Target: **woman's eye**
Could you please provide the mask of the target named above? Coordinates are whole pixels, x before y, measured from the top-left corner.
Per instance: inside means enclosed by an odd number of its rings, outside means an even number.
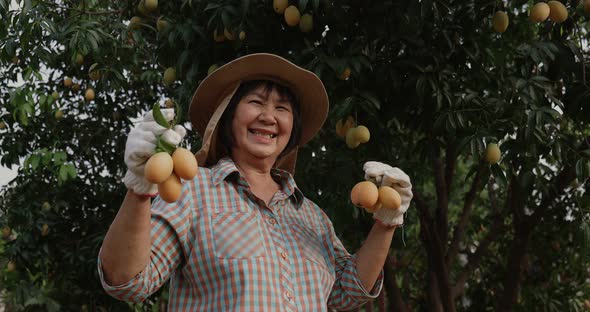
[[[259,104],[259,105],[263,103],[262,102],[258,100],[250,100],[250,103]]]
[[[278,106],[277,109],[283,111],[289,111],[288,107],[284,106]]]

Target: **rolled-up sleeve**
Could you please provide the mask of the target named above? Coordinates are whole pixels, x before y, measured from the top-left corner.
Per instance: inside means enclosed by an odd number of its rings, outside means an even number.
[[[141,302],[159,289],[168,279],[171,274],[183,261],[187,248],[186,244],[193,212],[192,205],[193,198],[191,196],[190,187],[186,186],[191,183],[185,183],[181,197],[176,203],[166,203],[158,197],[153,203],[151,211],[151,250],[150,261],[144,270],[129,281],[120,285],[109,285],[105,280],[101,259],[98,256],[98,274],[104,290],[110,295],[120,300],[132,302]]]
[[[372,289],[368,290],[364,287],[360,279],[357,269],[356,259],[356,254],[352,255],[346,250],[341,241],[336,235],[332,224],[328,217],[324,214],[324,225],[329,232],[329,237],[330,243],[334,257],[335,265],[335,282],[328,300],[328,307],[339,310],[350,310],[362,305],[368,301],[376,298],[381,291],[383,283],[383,271],[382,269]]]

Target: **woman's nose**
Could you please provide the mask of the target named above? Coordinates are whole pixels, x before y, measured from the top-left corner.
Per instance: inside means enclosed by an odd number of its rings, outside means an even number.
[[[270,123],[275,123],[276,121],[273,111],[266,106],[263,106],[259,114],[258,119],[263,122]]]

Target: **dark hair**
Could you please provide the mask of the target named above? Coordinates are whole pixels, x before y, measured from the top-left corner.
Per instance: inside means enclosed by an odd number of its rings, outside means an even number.
[[[233,133],[231,124],[236,111],[237,105],[242,99],[245,96],[254,90],[262,86],[264,87],[264,92],[269,93],[275,90],[282,99],[288,100],[291,105],[293,116],[293,124],[290,138],[284,150],[280,153],[279,158],[280,158],[292,151],[299,143],[302,131],[301,126],[301,116],[299,103],[296,96],[289,88],[269,80],[253,80],[242,83],[235,92],[221,118],[218,130],[219,141],[222,147],[229,156],[234,143]]]

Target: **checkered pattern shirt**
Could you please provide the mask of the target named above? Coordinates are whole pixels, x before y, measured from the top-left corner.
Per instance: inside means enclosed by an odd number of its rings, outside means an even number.
[[[99,258],[98,269],[103,288],[111,295],[125,301],[140,302],[157,290],[170,278],[169,311],[326,311],[330,308],[341,310],[352,309],[377,296],[381,290],[383,278],[382,272],[373,289],[368,291],[362,286],[356,270],[355,257],[347,252],[335,234],[331,221],[317,205],[303,196],[288,171],[273,170],[272,175],[282,188],[273,197],[268,206],[254,195],[230,158],[224,158],[211,168],[201,168],[194,180],[184,182],[181,198],[171,205],[156,197],[152,205],[151,252],[150,262],[142,272],[125,284],[113,286],[105,282]]]

